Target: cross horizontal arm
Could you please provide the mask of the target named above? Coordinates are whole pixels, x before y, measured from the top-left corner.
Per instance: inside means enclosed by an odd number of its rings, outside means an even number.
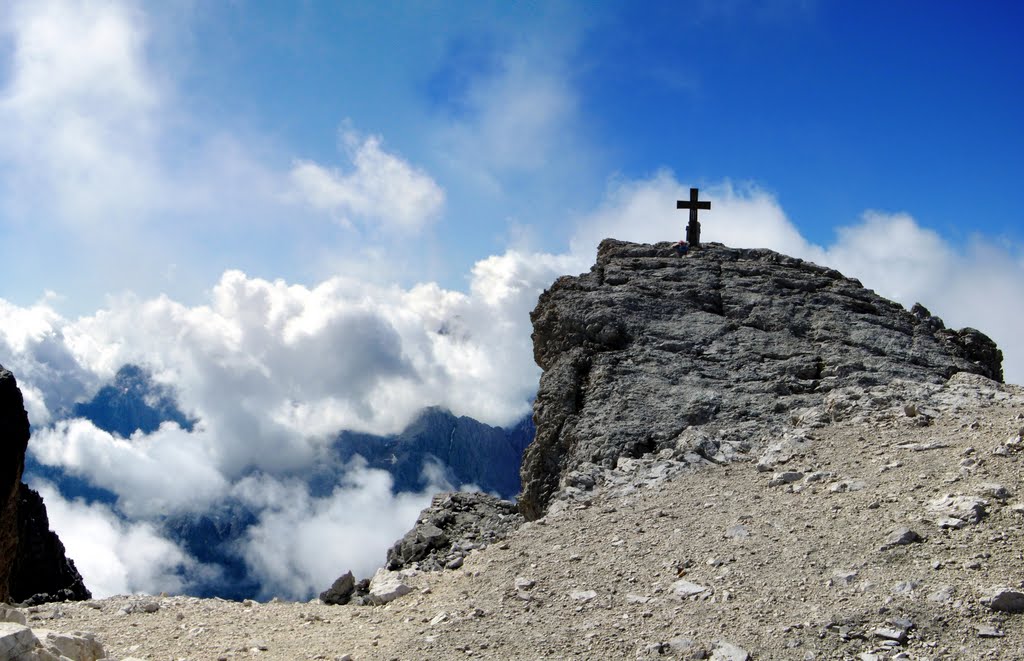
[[[699,201],[695,203],[685,200],[679,200],[677,203],[677,209],[699,209],[710,210],[711,206],[710,201]]]

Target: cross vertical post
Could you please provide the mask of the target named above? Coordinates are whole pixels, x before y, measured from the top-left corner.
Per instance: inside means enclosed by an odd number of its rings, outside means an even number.
[[[710,201],[698,201],[698,188],[690,188],[690,196],[689,200],[681,200],[677,201],[677,209],[688,209],[690,213],[686,233],[686,241],[690,247],[699,247],[700,243],[700,224],[698,220],[698,209],[710,210],[711,206]]]

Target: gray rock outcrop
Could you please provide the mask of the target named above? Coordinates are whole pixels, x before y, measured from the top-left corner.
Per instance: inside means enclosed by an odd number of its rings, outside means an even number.
[[[557,280],[541,297],[532,315],[535,361],[544,370],[534,408],[536,437],[523,456],[520,511],[528,521],[542,516],[566,475],[587,462],[612,468],[618,459],[668,451],[679,459],[699,455],[714,463],[752,450],[768,438],[779,436],[793,411],[819,404],[827,393],[845,387],[870,387],[898,380],[939,384],[960,371],[1002,381],[1001,352],[989,338],[975,329],[951,330],[919,304],[908,311],[833,270],[767,250],[730,248],[709,243],[680,259],[669,244],[642,245],[607,239],[600,244],[596,263],[589,273]]]
[[[482,548],[503,538],[522,523],[516,504],[480,493],[454,492],[435,495],[430,506],[422,511],[416,525],[387,552],[387,569],[394,570],[411,567],[429,571],[461,566],[462,559],[473,549]]]

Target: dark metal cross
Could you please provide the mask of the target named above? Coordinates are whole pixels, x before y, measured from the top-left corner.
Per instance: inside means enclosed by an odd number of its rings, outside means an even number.
[[[677,200],[677,209],[689,209],[690,212],[689,221],[686,232],[686,242],[691,247],[699,247],[700,241],[700,224],[698,221],[698,209],[710,210],[711,206],[710,201],[698,201],[698,188],[690,188],[690,200]]]

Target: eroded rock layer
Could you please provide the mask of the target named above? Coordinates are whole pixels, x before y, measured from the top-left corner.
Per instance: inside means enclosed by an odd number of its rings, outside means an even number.
[[[975,329],[951,330],[919,304],[909,311],[834,270],[763,249],[736,249],[709,243],[680,259],[669,244],[642,245],[607,239],[600,245],[596,264],[589,273],[557,280],[541,297],[532,315],[535,361],[544,370],[533,409],[537,435],[523,457],[520,511],[528,520],[540,517],[565,477],[584,464],[613,467],[618,458],[665,452],[721,456],[722,444],[741,454],[776,432],[794,411],[820,403],[824,394],[841,387],[882,385],[897,379],[939,384],[957,372],[971,372],[1002,382],[1001,353],[990,338]]]

